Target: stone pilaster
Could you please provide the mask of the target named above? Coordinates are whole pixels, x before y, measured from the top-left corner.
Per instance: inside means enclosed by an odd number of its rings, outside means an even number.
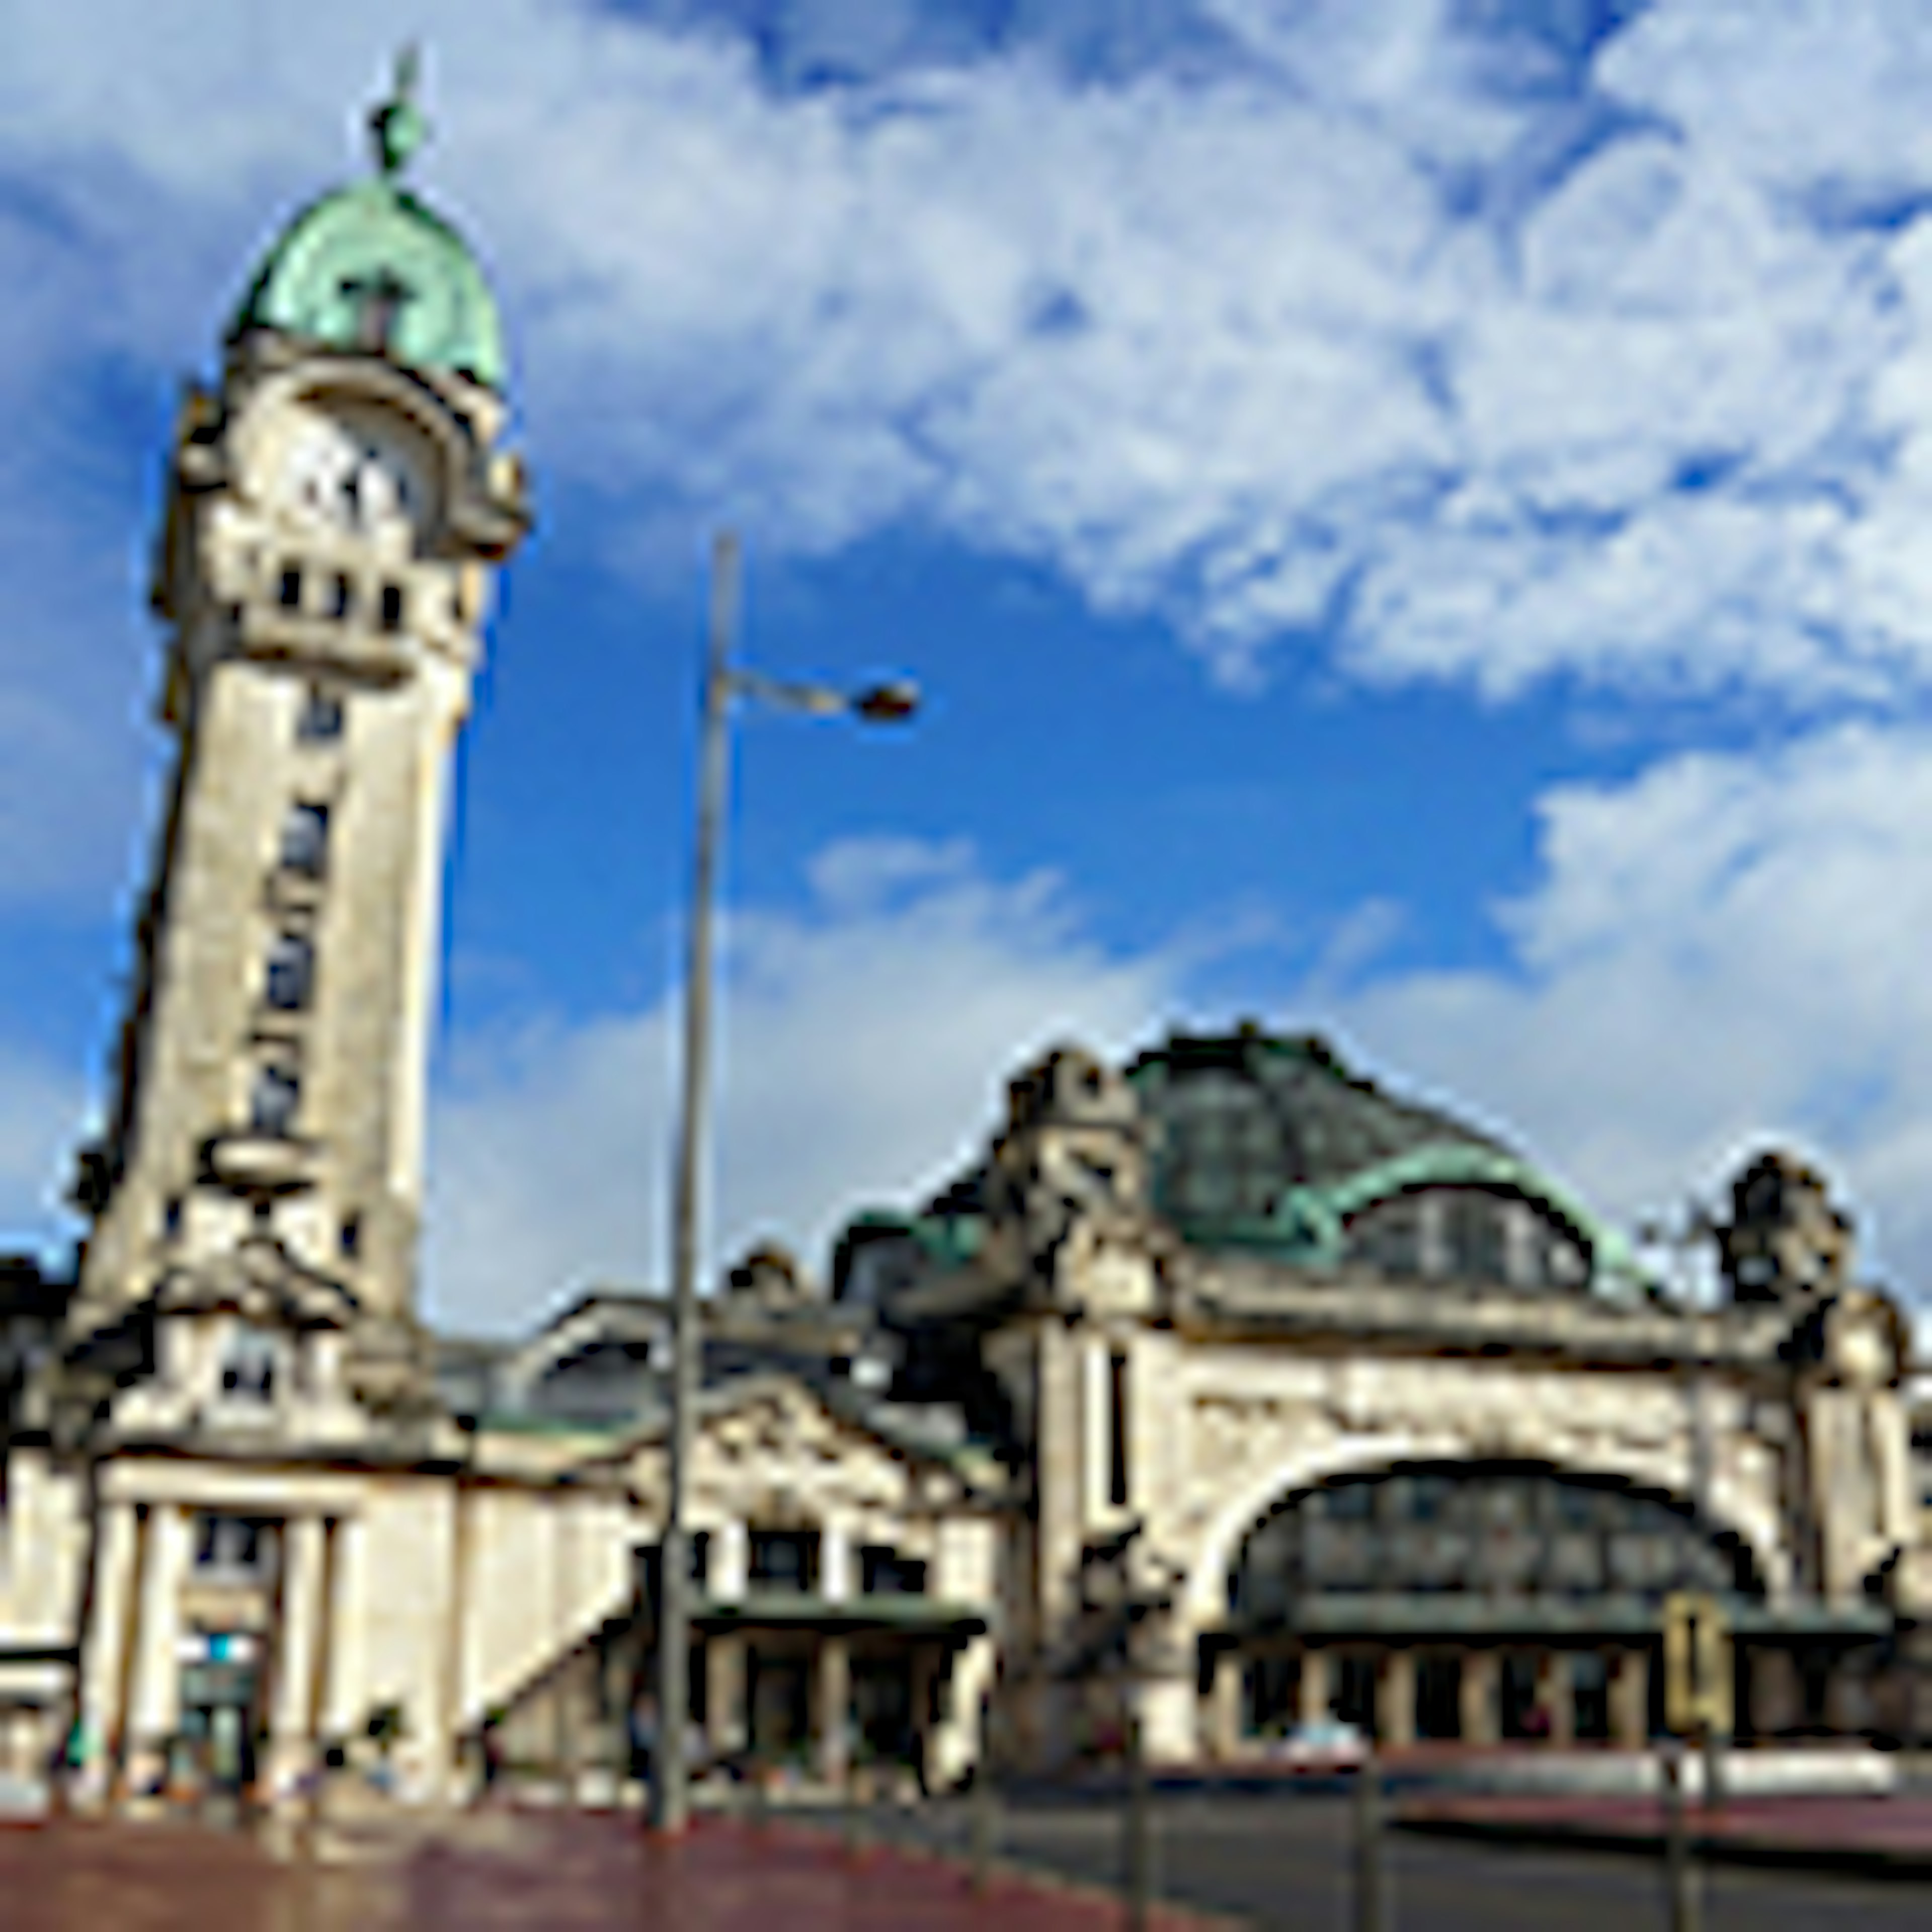
[[[1244,1659],[1238,1651],[1231,1648],[1220,1651],[1215,1658],[1209,1709],[1209,1735],[1212,1754],[1223,1762],[1236,1757],[1240,1751]]]
[[[1651,1655],[1646,1648],[1621,1650],[1612,1659],[1609,1692],[1611,1740],[1620,1749],[1642,1749],[1648,1744]]]
[[[1310,1647],[1303,1652],[1299,1680],[1298,1721],[1305,1725],[1324,1722],[1330,1716],[1334,1688],[1331,1681],[1331,1660],[1328,1652],[1318,1647]]]
[[[1407,1648],[1396,1648],[1384,1652],[1378,1660],[1376,1710],[1378,1742],[1398,1748],[1414,1743],[1416,1692],[1414,1653]]]
[[[848,1768],[851,1694],[848,1641],[844,1637],[829,1636],[820,1640],[816,1663],[817,1753],[820,1775],[834,1785],[843,1783]]]
[[[1500,1737],[1500,1658],[1494,1648],[1476,1648],[1466,1652],[1462,1657],[1460,1694],[1460,1725],[1462,1742],[1470,1745],[1493,1746]]]

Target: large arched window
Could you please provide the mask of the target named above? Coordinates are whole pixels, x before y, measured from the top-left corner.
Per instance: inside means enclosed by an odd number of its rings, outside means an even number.
[[[1298,1600],[1352,1593],[1405,1595],[1456,1593],[1515,1599],[1577,1599],[1606,1596],[1654,1600],[1681,1588],[1762,1597],[1763,1591],[1746,1546],[1729,1533],[1708,1530],[1671,1499],[1612,1480],[1570,1477],[1541,1465],[1427,1464],[1340,1479],[1288,1498],[1250,1532],[1228,1577],[1229,1606],[1237,1615],[1262,1622],[1291,1620]]]

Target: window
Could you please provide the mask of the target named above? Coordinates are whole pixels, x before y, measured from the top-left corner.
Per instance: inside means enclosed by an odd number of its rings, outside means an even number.
[[[1111,1353],[1108,1363],[1109,1501],[1114,1506],[1125,1507],[1130,1501],[1127,1396],[1127,1359],[1124,1353]]]
[[[202,1512],[194,1518],[195,1569],[250,1576],[260,1574],[271,1556],[274,1540],[272,1525],[262,1520]]]
[[[278,934],[269,950],[266,975],[266,993],[268,1005],[278,1011],[297,1012],[307,1009],[313,992],[314,953],[311,942],[302,934],[285,932]]]
[[[360,1215],[352,1214],[344,1218],[339,1229],[339,1250],[344,1258],[354,1259],[360,1255],[362,1244],[362,1222]]]
[[[383,585],[380,606],[380,624],[383,632],[393,633],[400,630],[402,624],[404,608],[404,594],[400,585],[392,583]]]
[[[326,804],[299,800],[291,806],[283,824],[280,850],[280,863],[284,868],[310,879],[320,880],[326,871],[329,809]]]
[[[347,615],[351,603],[352,588],[350,579],[346,575],[338,573],[333,577],[331,584],[329,615],[340,620]]]
[[[753,1530],[749,1539],[749,1580],[754,1588],[804,1592],[813,1588],[817,1576],[818,1537],[814,1532]]]
[[[903,1556],[894,1549],[884,1546],[862,1546],[860,1550],[861,1590],[864,1595],[898,1594],[923,1594],[926,1588],[928,1567],[925,1561]]]
[[[184,1204],[181,1196],[175,1196],[168,1198],[164,1205],[163,1217],[164,1232],[167,1238],[172,1239],[178,1235],[182,1225]]]
[[[299,1081],[293,1072],[284,1067],[269,1064],[257,1069],[250,1098],[250,1124],[254,1132],[275,1138],[290,1137],[300,1096]]]
[[[277,1376],[278,1349],[274,1336],[243,1328],[233,1335],[223,1355],[220,1376],[221,1392],[226,1399],[266,1404],[272,1400]]]
[[[1508,1280],[1505,1228],[1497,1201],[1492,1196],[1477,1191],[1456,1191],[1448,1196],[1446,1238],[1448,1272],[1455,1280],[1499,1283]]]
[[[298,566],[288,566],[281,570],[278,587],[278,601],[284,609],[299,610],[302,602],[302,572]]]
[[[312,686],[308,692],[298,724],[298,739],[304,742],[332,741],[341,737],[344,727],[344,706],[340,695]]]

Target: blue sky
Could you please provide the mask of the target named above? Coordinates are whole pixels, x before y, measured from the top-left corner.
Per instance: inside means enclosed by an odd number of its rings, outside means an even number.
[[[1022,1054],[1070,1034],[1113,1051],[1244,1015],[1330,1032],[1372,1070],[1497,1126],[1617,1218],[1672,1206],[1774,1138],[1821,1155],[1866,1226],[1870,1267],[1910,1295],[1932,1279],[1932,883],[1921,828],[1932,820],[1932,4],[1604,0],[442,0],[417,6],[0,2],[0,397],[11,431],[0,452],[0,1227],[10,1245],[60,1244],[59,1187],[100,1092],[165,748],[148,718],[159,647],[141,592],[177,382],[204,372],[255,257],[295,206],[360,164],[356,129],[400,30],[424,38],[434,140],[417,172],[488,260],[511,328],[517,416],[542,524],[510,573],[462,768],[434,1124],[428,1300],[440,1321],[514,1328],[590,1280],[658,1277],[704,551],[726,520],[748,548],[747,653],[786,674],[916,676],[931,702],[908,732],[748,717],[738,741],[717,1247],[777,1233],[813,1256],[852,1206],[916,1193],[971,1149]]]

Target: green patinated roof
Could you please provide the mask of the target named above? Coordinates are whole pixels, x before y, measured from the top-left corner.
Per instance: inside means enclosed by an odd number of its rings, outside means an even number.
[[[1136,1060],[1126,1074],[1155,1131],[1154,1202],[1190,1245],[1248,1250],[1293,1266],[1334,1267],[1344,1259],[1348,1220],[1378,1201],[1420,1187],[1458,1185],[1513,1191],[1543,1205],[1588,1250],[1592,1288],[1618,1297],[1641,1292],[1646,1280],[1627,1240],[1570,1192],[1493,1138],[1438,1110],[1396,1098],[1352,1072],[1328,1043],[1316,1036],[1276,1037],[1246,1027],[1229,1036],[1178,1036]],[[1184,1118],[1204,1112],[1221,1114],[1232,1144],[1238,1115],[1260,1114],[1270,1134],[1264,1208],[1208,1215],[1178,1212],[1168,1183]],[[848,1228],[891,1230],[914,1240],[927,1263],[946,1270],[969,1265],[984,1244],[984,1216],[966,1206],[972,1175],[915,1216],[872,1210],[856,1216]]]
[[[261,326],[332,346],[353,350],[370,344],[363,318],[367,304],[386,297],[394,316],[382,343],[386,353],[404,365],[452,371],[500,391],[507,374],[498,309],[474,255],[458,232],[399,182],[398,176],[425,132],[412,99],[413,61],[399,69],[396,94],[371,117],[379,172],[326,195],[296,216],[262,261],[230,328],[231,337]]]
[[[1423,1186],[1475,1186],[1513,1190],[1545,1205],[1589,1247],[1594,1286],[1618,1293],[1638,1290],[1642,1277],[1626,1241],[1568,1191],[1496,1140],[1442,1112],[1395,1098],[1351,1071],[1324,1040],[1314,1035],[1279,1038],[1246,1027],[1234,1035],[1201,1038],[1180,1035],[1136,1060],[1126,1076],[1157,1129],[1155,1197],[1161,1201],[1181,1120],[1204,1091],[1222,1093],[1228,1113],[1256,1107],[1276,1135],[1277,1180],[1265,1212],[1174,1217],[1184,1238],[1203,1246],[1256,1248],[1275,1259],[1302,1265],[1334,1266],[1343,1258],[1346,1222],[1375,1202]],[[1204,1075],[1240,1084],[1206,1090],[1195,1083]]]

